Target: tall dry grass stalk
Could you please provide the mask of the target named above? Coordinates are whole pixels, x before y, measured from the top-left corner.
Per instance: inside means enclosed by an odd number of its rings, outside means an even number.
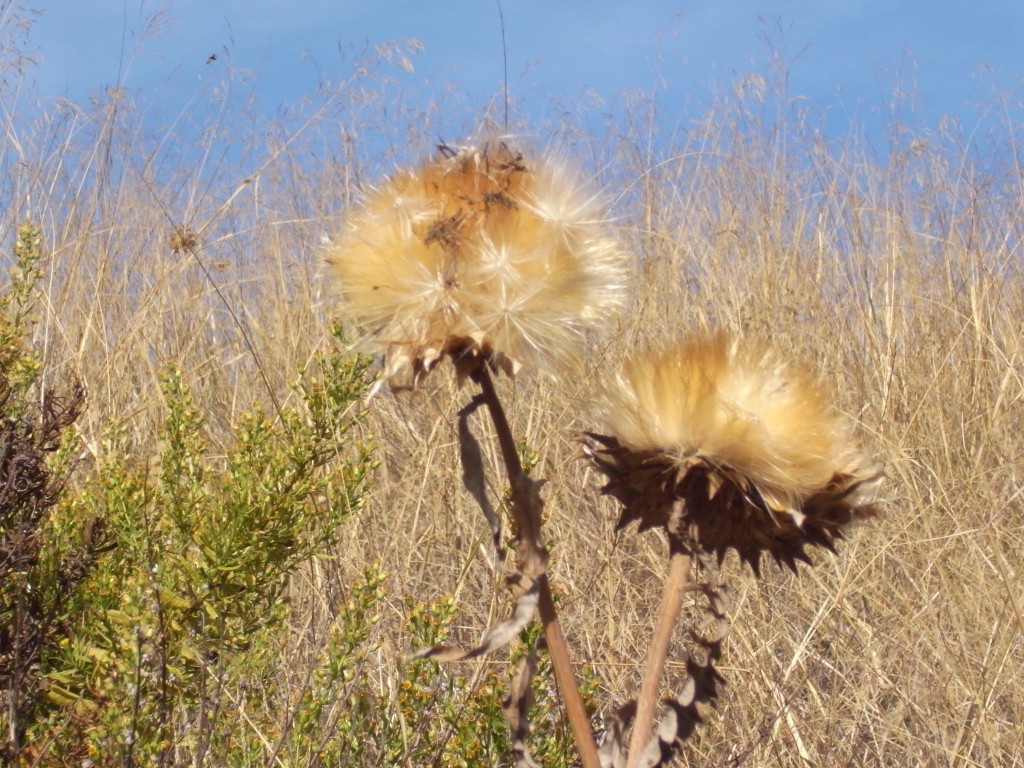
[[[856,133],[826,141],[808,116],[774,107],[741,80],[685,132],[673,133],[642,98],[624,104],[598,132],[588,104],[565,105],[566,122],[535,127],[599,169],[603,186],[624,191],[614,211],[618,234],[640,258],[642,272],[630,286],[635,319],[621,330],[627,342],[656,339],[664,329],[722,326],[764,336],[801,358],[818,360],[844,413],[885,460],[889,501],[885,525],[867,526],[827,564],[792,578],[757,581],[730,554],[720,568],[732,585],[733,627],[720,705],[730,716],[712,719],[684,748],[687,759],[705,764],[1011,765],[1024,763],[1018,723],[1023,720],[1024,450],[1017,425],[1024,422],[1024,282],[1021,278],[1018,126],[982,114],[973,138],[955,127],[896,124],[884,153]],[[422,151],[436,132],[462,133],[481,116],[452,103],[416,116],[374,79],[316,115],[321,103],[297,106],[300,117],[270,126],[249,118],[241,101],[225,102],[215,121],[151,133],[130,93],[101,95],[95,105],[62,104],[46,109],[31,126],[5,125],[1,146],[4,242],[19,222],[32,217],[50,236],[43,318],[34,333],[54,375],[74,370],[90,392],[90,406],[79,422],[87,462],[105,456],[107,426],[118,421],[144,461],[157,440],[160,363],[177,357],[197,400],[223,420],[269,398],[243,330],[277,398],[288,400],[288,382],[325,340],[330,313],[320,267],[319,234],[336,230],[357,186],[399,160],[388,147]],[[383,588],[397,597],[369,637],[377,650],[365,660],[384,691],[396,685],[395,659],[404,655],[402,600],[412,586],[434,598],[453,591],[460,607],[452,643],[468,645],[507,608],[495,590],[486,530],[474,501],[447,480],[459,472],[457,413],[464,402],[453,381],[431,376],[412,400],[375,398],[366,429],[386,437],[366,510],[349,528],[335,560],[313,563],[290,586],[297,617],[278,674],[298,695],[349,579],[371,560],[390,575]],[[618,370],[620,351],[584,359],[578,388],[530,377],[496,381],[513,434],[538,450],[537,464],[548,478],[545,530],[558,580],[560,618],[573,651],[601,681],[602,699],[637,687],[665,571],[663,534],[615,537],[613,502],[594,498],[592,473],[562,436],[595,427],[580,404],[592,378]],[[235,324],[193,259],[172,253],[167,241],[182,222],[203,231],[197,251],[241,321]],[[677,630],[670,642],[663,693],[681,687],[687,638]],[[501,460],[481,425],[482,458],[493,466]],[[198,143],[210,150],[198,164],[176,153]],[[378,153],[358,138],[379,132],[387,135]],[[213,447],[227,432],[216,419],[207,426]]]

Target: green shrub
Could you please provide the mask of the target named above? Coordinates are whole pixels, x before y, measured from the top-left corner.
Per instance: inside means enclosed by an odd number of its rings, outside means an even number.
[[[331,734],[319,741],[320,751],[315,755],[296,755],[292,765],[313,766],[432,766],[458,768],[507,764],[511,750],[509,727],[503,713],[503,700],[508,690],[507,665],[486,662],[460,665],[442,665],[430,660],[414,660],[403,666],[393,691],[381,695],[371,679],[378,671],[353,663],[355,656],[336,641],[331,644],[333,654],[341,651],[348,662],[342,675],[335,671],[335,680],[349,680],[344,698],[337,700],[333,726],[320,732]],[[531,715],[535,730],[530,744],[543,765],[553,768],[566,768],[575,762],[574,741],[560,713],[550,665],[544,657],[532,682],[534,704]],[[445,597],[432,601],[405,600],[405,631],[411,650],[443,643],[458,612],[454,598]],[[540,623],[533,622],[513,653],[520,655],[540,638]],[[367,625],[359,615],[359,622],[344,621],[342,636],[354,637],[354,627]],[[584,685],[584,696],[593,711],[595,683]],[[378,601],[384,593],[375,592]]]
[[[321,356],[295,387],[300,405],[282,410],[275,418],[255,412],[242,417],[234,429],[234,445],[226,457],[217,460],[206,448],[203,417],[175,365],[167,365],[161,381],[166,410],[156,458],[137,457],[124,429],[110,428],[106,455],[79,495],[62,497],[40,488],[45,507],[57,505],[50,526],[32,538],[41,552],[4,584],[4,644],[20,616],[8,592],[47,595],[55,591],[46,580],[61,583],[62,630],[37,651],[42,678],[36,686],[8,673],[3,679],[12,696],[27,696],[26,689],[37,688],[50,712],[44,717],[38,708],[18,724],[33,744],[23,750],[20,736],[7,745],[12,754],[54,765],[84,755],[102,764],[136,765],[197,763],[243,764],[247,738],[238,731],[238,712],[248,695],[264,695],[287,612],[286,577],[306,560],[332,551],[341,522],[359,507],[371,461],[369,447],[350,437],[364,387],[365,360]],[[32,355],[11,353],[18,334],[5,346],[4,365],[23,393],[37,366]],[[7,325],[17,331],[24,315],[24,283],[14,282]],[[68,554],[82,549],[86,536],[93,544],[74,581],[66,577]],[[21,430],[53,443],[55,426]],[[12,529],[5,507],[5,547]],[[82,521],[91,521],[91,533],[81,533]]]
[[[0,687],[5,701],[0,714],[0,762],[11,763],[20,753],[27,726],[36,718],[43,704],[41,670],[46,655],[67,640],[69,607],[77,586],[91,568],[98,550],[98,530],[92,520],[72,536],[54,537],[54,512],[62,493],[69,468],[69,429],[84,408],[84,390],[73,381],[64,395],[39,385],[40,360],[28,345],[42,257],[40,230],[28,223],[20,226],[14,248],[15,262],[9,286],[0,297]]]

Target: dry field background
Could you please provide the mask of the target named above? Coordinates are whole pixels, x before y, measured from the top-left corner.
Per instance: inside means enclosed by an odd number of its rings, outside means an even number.
[[[611,340],[596,344],[587,375],[578,381],[503,380],[514,431],[539,455],[535,474],[547,477],[547,536],[555,555],[551,567],[571,648],[599,681],[599,702],[609,708],[636,689],[665,566],[665,546],[658,534],[614,533],[616,509],[599,495],[600,480],[576,456],[575,434],[587,427],[591,384],[641,341],[702,326],[721,326],[774,339],[823,370],[889,475],[883,516],[796,577],[771,566],[760,584],[727,559],[736,604],[723,667],[728,683],[717,713],[687,749],[691,765],[1024,765],[1024,439],[1024,312],[1022,178],[1015,126],[1001,123],[984,146],[952,126],[928,129],[895,123],[887,152],[875,151],[856,135],[828,142],[761,77],[752,77],[722,96],[699,122],[671,134],[644,99],[627,100],[592,131],[567,107],[558,123],[512,127],[518,143],[560,150],[589,170],[608,197],[618,236],[636,261],[632,308]],[[79,426],[87,457],[79,476],[105,454],[104,431],[113,419],[124,420],[140,458],[153,453],[161,407],[158,373],[165,359],[176,359],[206,414],[209,443],[226,440],[235,414],[291,395],[287,385],[329,339],[334,300],[321,265],[320,235],[337,230],[359,187],[399,162],[428,154],[442,107],[423,115],[396,109],[382,83],[370,76],[303,106],[277,124],[257,124],[229,97],[211,124],[181,121],[153,131],[128,93],[106,92],[90,105],[60,104],[27,128],[7,119],[1,143],[4,253],[19,222],[30,218],[43,228],[47,255],[43,318],[34,332],[53,380],[75,374],[88,386],[89,407]],[[308,647],[320,641],[328,605],[366,563],[382,563],[392,618],[375,627],[374,677],[386,688],[410,642],[402,633],[403,596],[456,595],[459,612],[453,639],[468,643],[508,605],[492,571],[486,524],[460,485],[454,414],[468,396],[436,374],[419,393],[374,397],[366,424],[380,459],[364,511],[349,523],[335,560],[314,563],[293,579],[293,641],[282,657],[280,675],[301,678]],[[171,237],[183,225],[197,233],[197,258],[171,250]],[[460,113],[467,131],[489,117],[457,103],[443,106],[446,126]],[[669,684],[682,675],[677,653]]]

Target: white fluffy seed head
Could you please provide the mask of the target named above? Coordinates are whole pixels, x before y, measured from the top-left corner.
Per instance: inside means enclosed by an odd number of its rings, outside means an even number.
[[[367,194],[340,237],[328,248],[327,261],[340,287],[345,316],[363,328],[373,348],[384,351],[390,376],[408,364],[423,372],[454,349],[485,354],[510,371],[524,365],[554,374],[579,364],[588,330],[609,320],[625,304],[626,258],[608,235],[602,205],[567,166],[547,158],[527,159],[502,144],[449,151],[418,169],[401,171]]]

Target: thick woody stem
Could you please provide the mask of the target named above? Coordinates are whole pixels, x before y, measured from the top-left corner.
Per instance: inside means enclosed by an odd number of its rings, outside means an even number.
[[[540,510],[535,507],[528,478],[523,470],[514,438],[486,365],[481,365],[470,375],[479,386],[495,427],[511,490],[511,509],[518,531],[519,542],[518,553],[524,568],[536,580],[539,590],[539,611],[557,685],[564,704],[583,768],[600,768],[600,762],[590,723],[575,676],[565,637],[562,631],[546,574],[547,552],[542,545]]]
[[[637,768],[645,748],[652,737],[652,731],[660,684],[673,632],[681,609],[683,597],[688,588],[692,559],[690,552],[683,546],[672,543],[669,572],[666,578],[661,604],[638,700],[636,718],[633,725],[628,753],[627,768]]]

